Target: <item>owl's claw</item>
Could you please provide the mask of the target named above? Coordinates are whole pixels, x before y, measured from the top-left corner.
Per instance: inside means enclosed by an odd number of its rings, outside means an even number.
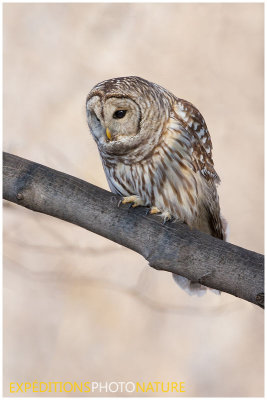
[[[132,203],[129,206],[129,208],[134,208],[138,206],[143,206],[144,204],[143,200],[139,197],[135,195],[131,195],[133,196],[123,197],[123,200],[120,202],[123,204]]]
[[[160,216],[163,218],[163,224],[165,225],[167,222],[172,220],[173,218],[171,214],[167,211],[163,212],[162,212]]]
[[[122,200],[120,199],[117,205],[118,209],[122,203]]]
[[[121,204],[125,204],[129,203],[129,207],[127,208],[134,208],[140,206],[145,206],[145,204],[142,199],[138,196],[134,195],[130,196],[124,197],[118,202],[118,208]],[[166,224],[169,220],[170,222],[174,220],[174,217],[167,211],[161,212],[156,206],[152,206],[152,207],[147,209],[146,211],[146,215],[151,214],[151,215],[160,213],[160,217],[164,218],[163,219],[163,224]]]
[[[163,223],[164,225],[168,222],[172,223],[175,222],[175,218],[171,216],[170,218],[165,218],[167,217],[164,218]]]
[[[151,214],[155,214],[160,213],[160,210],[156,207],[154,206],[150,208],[149,213]]]

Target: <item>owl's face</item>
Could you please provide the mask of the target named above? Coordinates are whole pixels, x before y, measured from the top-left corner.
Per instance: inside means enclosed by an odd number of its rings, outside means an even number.
[[[126,97],[122,98],[114,97],[107,98],[103,104],[100,97],[96,95],[90,98],[87,103],[87,115],[89,127],[96,141],[101,145],[107,147],[114,146],[114,142],[126,143],[140,132],[140,126],[141,114],[139,106],[132,100]]]
[[[106,154],[113,156],[127,156],[128,159],[139,160],[146,156],[157,143],[161,134],[164,124],[169,117],[170,101],[166,90],[141,78],[135,77],[127,77],[111,79],[100,83],[93,88],[87,97],[86,103],[87,115],[87,119],[90,130],[97,144],[102,158]]]

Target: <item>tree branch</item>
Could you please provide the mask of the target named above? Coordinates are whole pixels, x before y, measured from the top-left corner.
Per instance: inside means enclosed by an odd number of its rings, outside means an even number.
[[[144,207],[129,210],[128,206],[122,205],[118,208],[119,196],[113,194],[80,179],[10,154],[4,152],[3,167],[3,195],[5,199],[33,210],[53,216],[77,225],[109,239],[131,249],[145,257],[151,267],[179,274],[193,281],[197,281],[206,286],[223,291],[260,306],[264,307],[264,256],[212,237],[196,230],[192,230],[182,223],[168,223],[164,225],[159,217],[147,215]]]

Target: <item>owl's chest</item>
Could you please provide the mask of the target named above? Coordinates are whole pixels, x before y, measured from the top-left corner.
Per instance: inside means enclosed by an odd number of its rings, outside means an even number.
[[[166,178],[167,171],[164,171],[161,165],[154,161],[150,160],[145,162],[130,164],[118,163],[110,167],[105,167],[105,170],[109,185],[112,191],[123,196],[136,195],[140,196],[146,204],[150,204],[153,199],[161,190],[162,185],[166,182]]]
[[[140,195],[140,192],[145,190],[146,182],[148,183],[148,178],[145,182],[144,171],[144,167],[137,164],[130,165],[119,162],[112,166],[108,166],[104,165],[104,168],[109,185],[112,191],[119,194],[123,196],[127,196],[136,194]]]
[[[106,171],[109,184],[112,191],[122,196],[138,195],[146,206],[156,206],[159,210],[168,212],[172,215],[188,223],[194,219],[198,209],[199,192],[196,176],[191,168],[184,169],[178,168],[177,164],[167,160],[163,162],[158,162],[154,158],[142,163],[137,163],[130,165],[118,163]]]

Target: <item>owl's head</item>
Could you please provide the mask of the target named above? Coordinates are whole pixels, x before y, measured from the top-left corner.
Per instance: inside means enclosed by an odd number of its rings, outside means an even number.
[[[129,153],[136,157],[136,149],[138,149],[139,158],[146,155],[157,143],[165,123],[169,116],[170,104],[171,96],[169,92],[157,85],[138,77],[126,77],[107,80],[96,85],[89,94],[86,101],[87,119],[90,130],[97,144],[102,155],[109,154],[129,157]]]

